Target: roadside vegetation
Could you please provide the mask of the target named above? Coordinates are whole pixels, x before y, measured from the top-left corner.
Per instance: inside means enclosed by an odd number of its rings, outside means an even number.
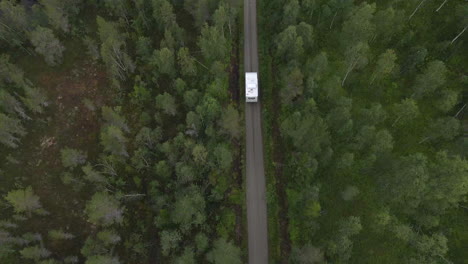
[[[242,75],[242,0],[2,0],[0,6],[0,263],[87,263],[186,263],[240,264],[247,261],[247,244],[244,183],[244,145]],[[267,184],[270,263],[310,264],[315,263],[409,263],[414,264],[467,263],[468,255],[468,167],[467,44],[468,6],[464,0],[384,0],[380,1],[326,0],[258,0],[260,78]]]
[[[234,1],[213,0],[201,1],[137,0],[100,1],[62,0],[19,1],[0,1],[0,194],[0,263],[156,263],[242,263],[245,256],[242,215],[243,199],[240,143],[243,139],[242,114],[239,109],[238,83],[230,81],[238,72],[238,20],[241,6]]]
[[[462,1],[366,1],[273,0],[259,1],[261,86],[264,105],[265,144],[268,162],[267,167],[270,249],[272,263],[466,263],[468,256],[464,244],[468,243],[466,228],[459,224],[468,221],[467,198],[468,193],[467,130],[467,56],[466,47],[467,5]]]

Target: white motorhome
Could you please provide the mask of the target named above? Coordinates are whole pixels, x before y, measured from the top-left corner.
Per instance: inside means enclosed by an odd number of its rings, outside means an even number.
[[[257,102],[258,100],[258,77],[257,72],[246,72],[245,75],[245,83],[246,93],[245,91],[246,98],[246,102]]]

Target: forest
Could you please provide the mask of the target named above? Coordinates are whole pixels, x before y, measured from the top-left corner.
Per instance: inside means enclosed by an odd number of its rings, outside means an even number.
[[[194,263],[231,264],[248,263],[246,220],[243,45],[243,0],[0,0],[0,263],[15,264],[83,263],[88,264],[151,263],[189,264]],[[463,0],[257,0],[260,69],[259,76],[267,188],[269,263],[314,264],[374,263],[391,264],[468,264],[468,64],[468,4]]]

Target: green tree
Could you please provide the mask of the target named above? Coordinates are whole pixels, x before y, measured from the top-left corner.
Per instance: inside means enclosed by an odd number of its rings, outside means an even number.
[[[110,13],[115,16],[122,17],[125,21],[128,25],[129,24],[130,6],[128,2],[124,0],[104,0],[102,1],[105,7],[109,12]]]
[[[181,242],[182,238],[178,230],[163,230],[160,234],[160,240],[162,251],[163,256],[168,256],[171,252],[176,250],[179,246],[180,241]]]
[[[445,82],[448,71],[444,63],[438,60],[429,62],[423,73],[416,76],[415,82],[413,86],[414,94],[416,98],[420,98],[426,95],[430,95],[443,85]]]
[[[107,179],[99,172],[93,169],[93,168],[90,164],[86,164],[88,165],[82,167],[82,171],[84,174],[84,178],[89,181],[93,183],[106,183],[107,181]]]
[[[164,94],[160,94],[156,97],[155,101],[157,108],[161,109],[162,110],[167,114],[171,116],[175,116],[177,112],[177,106],[175,102],[175,100],[173,96],[166,92],[162,93]]]
[[[207,253],[206,258],[209,263],[218,264],[238,264],[242,263],[241,256],[241,250],[231,243],[222,238],[216,240],[213,244],[213,249]]]
[[[174,264],[195,264],[196,262],[194,253],[192,248],[185,248],[185,249],[181,256],[177,257],[174,262]]]
[[[368,56],[369,50],[369,46],[366,44],[362,42],[358,42],[357,44],[346,49],[345,56],[345,62],[347,66],[347,69],[345,75],[342,80],[341,85],[344,86],[346,80],[351,72],[356,69],[360,69],[367,65],[368,61],[367,54]]]
[[[316,55],[313,59],[308,61],[306,65],[307,72],[304,72],[307,74],[315,80],[321,80],[324,76],[328,69],[329,65],[328,56],[326,52],[320,52],[320,53]]]
[[[139,59],[145,62],[147,62],[151,56],[153,51],[152,42],[151,38],[144,36],[138,36],[138,38],[136,42],[136,53]]]
[[[346,219],[340,222],[338,231],[338,235],[329,243],[328,247],[328,251],[331,255],[333,260],[334,260],[338,263],[347,263],[351,256],[353,244],[351,237],[359,234],[362,229],[362,226],[360,222],[360,217],[351,216]]]
[[[352,9],[343,25],[341,34],[340,39],[342,46],[348,49],[348,47],[354,47],[360,43],[364,44],[365,46],[375,33],[375,26],[372,21],[376,8],[376,4],[374,3],[370,4],[364,1],[361,5],[357,6]]]
[[[37,88],[29,87],[30,86],[26,86],[22,89],[24,89],[24,96],[20,98],[22,101],[28,109],[35,113],[41,113],[43,112],[43,108],[48,105],[47,98],[43,92]]]
[[[397,58],[396,54],[394,50],[388,49],[390,50],[386,50],[386,52],[381,54],[378,59],[373,73],[372,74],[371,80],[371,84],[376,80],[378,80],[384,77],[392,72],[395,67],[395,62]]]
[[[426,235],[417,236],[417,239],[412,240],[412,244],[416,250],[416,254],[409,257],[409,262],[407,262],[411,264],[422,263],[435,264],[440,263],[442,259],[446,260],[444,257],[448,251],[448,239],[442,234],[437,233],[430,236]],[[448,261],[445,262],[448,263]]]
[[[46,249],[42,247],[36,246],[31,246],[23,248],[20,252],[21,256],[26,259],[33,259],[31,260],[39,261],[40,259],[49,257],[51,254],[51,252]]]
[[[409,54],[406,58],[405,61],[402,66],[402,73],[405,73],[406,75],[410,75],[414,73],[421,65],[423,65],[426,59],[428,52],[428,50],[424,47],[420,46],[416,46],[411,48]]]
[[[300,112],[298,111],[291,114],[283,121],[281,123],[280,128],[283,136],[290,139],[291,144],[298,150],[311,153],[318,154],[328,146],[330,141],[330,137],[326,123],[324,121],[314,110],[305,108],[305,110]],[[315,108],[315,102],[310,102],[310,108]]]
[[[25,213],[30,217],[32,213],[39,212],[42,208],[38,196],[33,193],[32,187],[29,186],[28,188],[15,190],[8,192],[5,198],[14,208],[15,212],[20,213]]]
[[[227,171],[231,168],[233,159],[231,151],[226,145],[218,145],[214,150],[214,156],[216,169],[217,168],[221,170]]]
[[[222,62],[227,60],[229,54],[230,46],[227,39],[223,35],[221,31],[216,27],[211,27],[206,24],[201,28],[201,35],[198,41],[198,45],[206,62],[210,65],[216,61],[222,61]]]
[[[403,29],[404,25],[404,10],[396,10],[392,7],[388,7],[388,8],[384,10],[380,10],[376,12],[373,21],[375,25],[376,29],[376,34],[375,38],[382,43],[387,43],[400,33]]]
[[[0,17],[0,40],[1,40],[11,46],[15,47],[19,46],[21,47],[26,38],[25,34],[28,30],[30,26],[29,25],[28,16],[26,15],[26,11],[23,5],[13,0],[6,0],[4,1],[0,1],[0,12],[3,14]]]
[[[187,231],[193,226],[199,226],[203,224],[206,220],[205,209],[205,201],[203,196],[201,192],[196,188],[190,188],[187,192],[180,194],[177,198],[171,213],[171,220],[175,223],[179,225],[182,231]]]
[[[410,121],[415,119],[419,114],[419,112],[417,104],[413,99],[408,98],[403,100],[399,103],[394,104],[393,108],[393,112],[396,117],[395,121],[393,122],[392,126],[394,126],[399,122],[403,122],[401,123],[405,124]]]
[[[428,140],[432,141],[441,140],[451,140],[460,133],[460,122],[456,118],[450,117],[442,117],[444,118],[439,118],[431,122],[427,130],[426,134],[427,136],[418,143],[422,143]]]
[[[62,165],[67,168],[73,168],[86,162],[86,154],[83,152],[79,150],[73,149],[67,147],[61,150],[61,155]]]
[[[50,0],[41,0],[40,2],[44,9],[49,21],[49,24],[55,28],[63,31],[64,32],[69,32],[70,28],[69,20],[67,10],[67,5],[71,5],[70,1]]]
[[[293,247],[291,255],[291,263],[294,264],[319,264],[324,263],[324,255],[323,251],[319,248],[315,247],[310,244],[307,244],[303,246],[299,248],[300,247]]]
[[[48,236],[53,240],[70,240],[74,238],[75,237],[73,234],[65,232],[61,229],[53,229],[48,232]]]
[[[192,76],[196,75],[197,71],[195,60],[190,54],[189,49],[185,47],[181,47],[183,48],[180,48],[177,54],[177,60],[180,70],[181,74],[184,76]]]
[[[120,115],[120,111],[121,109],[120,107],[110,108],[112,107],[103,106],[102,109],[102,116],[105,121],[107,125],[118,127],[120,129],[125,132],[129,132],[129,129],[127,124],[125,118]]]
[[[304,53],[304,43],[302,37],[298,35],[296,26],[289,26],[277,36],[275,41],[276,45],[276,56],[284,61],[288,61],[298,59],[302,57]]]
[[[51,66],[55,66],[61,64],[63,55],[65,48],[55,36],[52,30],[38,26],[35,30],[30,33],[30,40],[34,47],[35,47],[35,51],[43,56],[47,64]]]
[[[192,155],[194,160],[198,165],[203,166],[207,161],[208,152],[207,152],[206,148],[202,145],[197,144],[193,149],[192,151]]]
[[[201,95],[199,91],[194,89],[192,89],[184,92],[183,99],[184,97],[184,105],[189,109],[194,109],[197,105],[200,99]]]
[[[185,0],[184,3],[184,9],[190,13],[193,17],[195,21],[195,26],[200,27],[209,19],[210,15],[209,4],[209,0]]]
[[[327,126],[330,128],[330,132],[338,139],[350,138],[354,124],[351,116],[352,100],[345,98],[339,101],[338,106],[330,110],[326,117]]]
[[[428,168],[427,170],[428,161],[426,156],[420,153],[416,153],[403,157],[396,161],[394,163],[390,172],[384,174],[380,177],[382,192],[386,200],[390,202],[393,206],[396,209],[403,213],[413,213],[422,201],[423,195],[427,190],[428,186],[427,185],[429,177]]]
[[[300,7],[299,2],[298,0],[288,0],[284,5],[283,14],[282,18],[283,16],[282,26],[287,27],[291,25],[296,25],[300,11]]]
[[[95,40],[92,38],[88,36],[86,36],[83,38],[83,42],[87,49],[87,55],[90,56],[93,61],[97,61],[100,58],[99,47]]]
[[[167,74],[167,75],[172,77],[176,74],[175,67],[175,59],[173,51],[167,48],[163,48],[160,50],[156,50],[154,51],[152,56],[151,63],[153,65],[158,69],[158,73],[163,74]]]
[[[126,144],[127,140],[124,135],[121,129],[113,125],[109,125],[104,127],[101,132],[100,139],[101,144],[106,152],[108,152],[113,155],[119,156],[128,157],[128,153],[126,149]]]
[[[153,18],[156,20],[158,28],[161,30],[169,29],[170,30],[175,30],[177,27],[176,16],[173,10],[173,7],[168,0],[151,0],[153,8]]]
[[[343,200],[347,201],[351,201],[352,200],[360,193],[358,188],[356,186],[348,185],[342,193],[341,191],[341,196]]]
[[[294,67],[294,68],[287,71],[282,78],[283,86],[281,90],[281,99],[283,104],[285,105],[290,104],[292,100],[301,95],[302,95],[304,88],[303,81],[304,77],[300,69],[296,67]]]
[[[30,118],[26,113],[20,101],[19,101],[13,96],[6,91],[4,90],[0,90],[0,110],[4,111],[6,113],[10,116],[12,115],[16,115],[22,118],[23,119],[30,119]]]
[[[455,91],[448,89],[443,89],[440,93],[440,94],[434,105],[435,107],[444,113],[446,113],[452,109],[458,103],[459,99],[459,94]]]
[[[429,163],[428,169],[430,176],[429,187],[430,191],[426,193],[424,206],[432,212],[438,215],[443,214],[446,210],[457,206],[459,202],[463,201],[468,192],[468,161],[458,156],[451,156],[446,153],[448,152],[437,152],[434,162]]]
[[[0,143],[6,146],[13,148],[17,148],[20,140],[20,137],[25,136],[26,132],[21,123],[19,119],[12,118],[0,112]]]
[[[115,230],[104,230],[97,233],[97,238],[101,241],[107,246],[115,245],[116,244],[121,241],[121,238]]]
[[[232,138],[238,139],[240,137],[241,133],[240,116],[237,110],[231,105],[229,105],[223,113],[220,121],[220,125],[224,132],[230,136]]]
[[[92,196],[91,200],[87,202],[85,211],[88,217],[88,221],[93,224],[102,226],[106,227],[115,224],[120,224],[123,220],[123,210],[120,205],[119,201],[112,196],[106,193],[102,192],[97,192]]]
[[[237,10],[239,10],[235,7],[236,3],[236,2],[239,3],[240,1],[230,1],[226,2],[222,1],[219,6],[217,10],[214,13],[212,18],[214,22],[215,27],[218,27],[222,32],[224,36],[225,32],[225,28],[227,28],[230,36],[233,32],[233,28],[236,24]]]
[[[120,264],[119,258],[107,255],[98,255],[96,256],[92,256],[88,257],[85,263],[86,264]]]
[[[103,60],[112,79],[113,84],[118,87],[119,80],[125,80],[129,74],[134,71],[135,67],[130,57],[126,52],[125,35],[119,32],[117,24],[105,21],[102,17],[98,16],[97,19],[98,30],[101,42],[101,47],[100,51],[102,60]]]

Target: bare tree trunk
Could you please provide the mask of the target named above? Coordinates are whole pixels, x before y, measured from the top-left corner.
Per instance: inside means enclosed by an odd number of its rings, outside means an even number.
[[[437,12],[445,5],[448,0],[445,0],[438,8],[436,11]]]
[[[357,59],[356,60],[352,62],[342,81],[342,85],[341,83],[342,87],[343,87],[346,80],[350,72],[353,70],[356,65]]]
[[[409,21],[420,8],[425,1],[428,1],[426,0],[422,0],[410,16],[409,17],[408,19]]]
[[[332,27],[334,23],[336,16],[338,12],[339,11],[336,11],[331,22],[329,29],[332,29]]]
[[[467,105],[466,103],[464,106],[463,104],[463,107],[458,111],[454,117],[456,118],[465,108]]]
[[[392,126],[393,128],[396,124],[401,118],[401,116],[400,116],[393,122]]]
[[[376,78],[376,74],[374,74],[376,73],[372,74],[370,85],[372,85]]]
[[[450,44],[452,44],[465,32],[468,27],[468,25],[466,26],[465,27],[453,40],[452,40]]]
[[[417,143],[419,144],[423,143],[431,138],[429,137],[425,137],[427,138],[423,138],[420,142]]]
[[[199,61],[195,59],[194,60],[207,70],[210,71],[210,69]]]
[[[146,196],[146,194],[127,194],[125,195],[121,196],[123,197],[133,197]]]

